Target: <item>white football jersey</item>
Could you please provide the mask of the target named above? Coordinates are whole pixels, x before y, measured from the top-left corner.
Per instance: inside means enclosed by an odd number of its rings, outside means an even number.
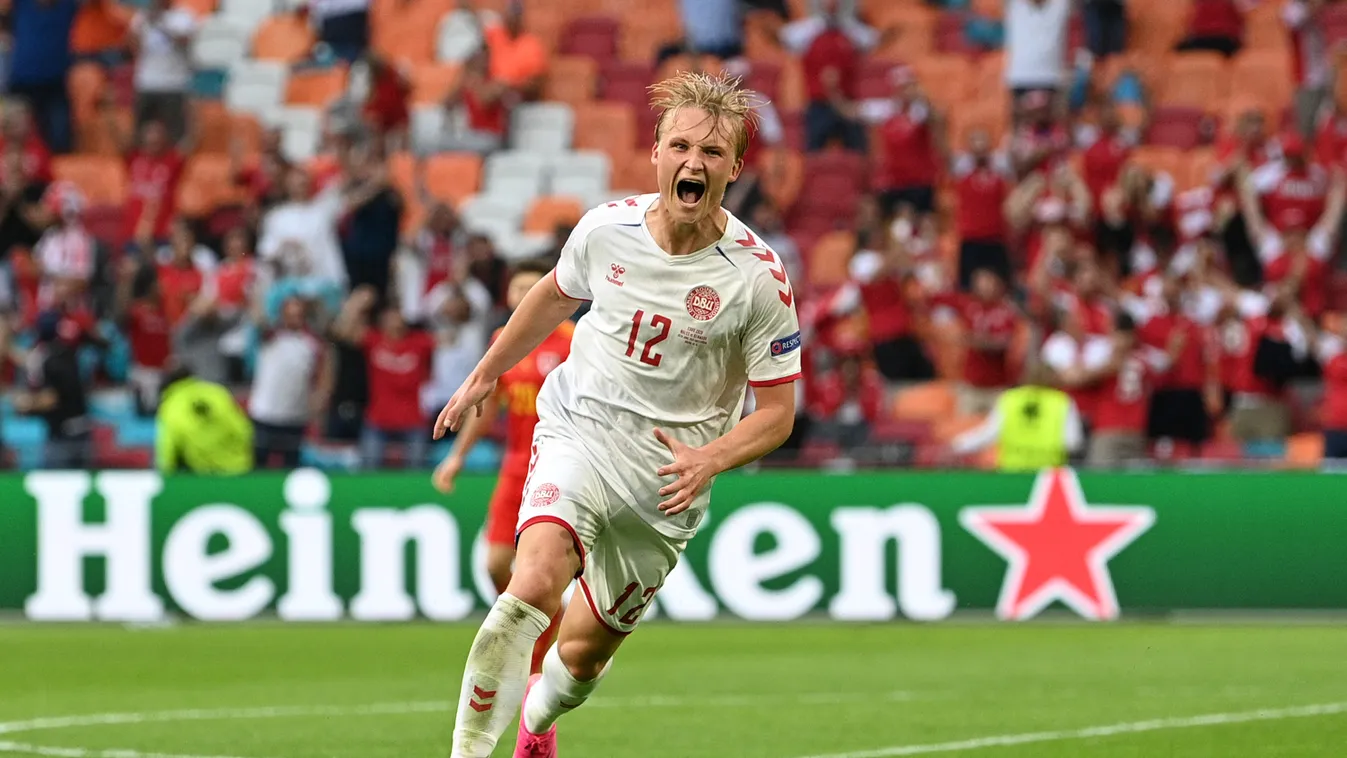
[[[558,288],[568,297],[593,301],[575,329],[569,358],[546,378],[538,398],[538,435],[566,439],[581,449],[599,472],[647,521],[669,537],[688,538],[694,534],[709,500],[709,486],[690,510],[670,518],[658,511],[659,489],[675,478],[656,476],[656,470],[672,461],[672,454],[652,436],[656,426],[687,445],[700,446],[726,434],[740,418],[747,386],[769,386],[799,379],[801,338],[791,285],[780,260],[754,233],[729,213],[725,234],[712,246],[688,255],[671,256],[656,244],[644,222],[645,212],[660,196],[650,193],[594,208],[581,219],[564,247],[554,273]]]

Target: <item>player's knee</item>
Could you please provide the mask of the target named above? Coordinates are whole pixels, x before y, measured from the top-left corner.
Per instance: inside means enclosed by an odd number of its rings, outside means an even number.
[[[548,614],[554,614],[559,608],[562,594],[579,569],[580,561],[570,532],[561,526],[550,523],[540,523],[530,527],[521,534],[513,572],[509,580],[508,592]]]
[[[559,641],[559,657],[573,678],[582,682],[592,681],[601,675],[612,656],[612,651],[606,646],[595,645],[592,641],[582,638]]]

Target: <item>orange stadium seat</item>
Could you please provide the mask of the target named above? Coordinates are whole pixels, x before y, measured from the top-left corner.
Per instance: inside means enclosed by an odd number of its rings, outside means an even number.
[[[482,177],[482,158],[474,153],[439,153],[426,158],[425,173],[426,190],[432,197],[452,203],[456,206],[480,189]]]
[[[1182,38],[1188,17],[1190,4],[1165,0],[1150,0],[1146,2],[1129,2],[1126,7],[1128,19],[1128,44],[1130,49],[1154,56],[1160,56],[1169,53]]]
[[[378,24],[371,31],[371,47],[383,58],[392,62],[413,67],[433,61],[437,29],[436,22],[425,22],[413,17],[407,18],[396,16],[391,18],[385,23]]]
[[[1324,439],[1322,434],[1316,433],[1303,433],[1294,435],[1287,440],[1286,455],[1286,464],[1293,468],[1318,468],[1323,461],[1324,447]]]
[[[200,19],[204,18],[213,14],[217,9],[217,4],[216,0],[174,0],[172,6],[177,9],[187,10]]]
[[[1199,52],[1175,54],[1169,58],[1169,63],[1157,101],[1159,105],[1196,107],[1203,108],[1225,99],[1230,91],[1230,75],[1224,58],[1216,53]]]
[[[102,66],[95,63],[84,62],[72,65],[67,76],[67,85],[74,121],[80,123],[96,118],[97,105],[101,92],[107,83],[107,77]]]
[[[338,67],[329,69],[293,72],[288,79],[285,97],[286,104],[293,106],[305,106],[323,108],[330,105],[342,95],[346,87],[347,73],[345,68]]]
[[[562,102],[575,106],[593,100],[596,95],[598,71],[597,63],[593,59],[582,56],[558,56],[551,60],[547,76],[543,95],[546,100]]]
[[[269,17],[263,20],[253,36],[253,56],[260,60],[271,60],[287,63],[294,63],[307,57],[315,41],[314,30],[301,18],[296,13]]]
[[[411,103],[418,105],[444,103],[450,93],[458,83],[462,73],[461,66],[451,63],[425,63],[413,67],[411,75]]]
[[[220,154],[197,154],[188,159],[179,185],[177,199],[179,209],[188,217],[200,217],[208,214],[217,208],[241,201],[241,194],[235,186],[231,172],[231,163],[228,156]]]
[[[924,6],[893,3],[883,6],[892,9],[884,11],[882,18],[873,22],[884,34],[883,42],[875,52],[875,56],[890,60],[912,62],[934,51],[935,32],[939,16],[937,12]]]
[[[589,103],[576,108],[574,150],[598,150],[608,153],[615,163],[632,149],[636,141],[637,123],[633,109],[628,104],[606,103]]]
[[[652,192],[656,190],[654,168],[650,161],[651,155],[650,148],[627,151],[621,154],[609,153],[613,163],[614,173],[611,182],[613,189],[640,192]]]
[[[1231,87],[1239,96],[1257,100],[1265,106],[1279,111],[1292,103],[1292,76],[1290,56],[1283,50],[1245,50],[1235,57],[1231,69]]]
[[[850,260],[856,249],[857,242],[855,234],[849,230],[837,230],[825,234],[816,242],[806,257],[809,282],[812,287],[829,287],[842,284],[848,281]]]
[[[1245,13],[1245,40],[1246,50],[1274,52],[1289,58],[1290,52],[1290,41],[1285,24],[1281,18],[1281,3],[1258,3]]]
[[[76,144],[79,153],[110,157],[120,159],[123,155],[122,146],[118,141],[117,135],[107,129],[102,118],[99,117],[76,123]],[[131,134],[135,127],[134,115],[130,107],[116,106],[112,110],[112,117],[117,122],[119,133]]]
[[[52,162],[52,170],[55,180],[68,181],[79,187],[91,205],[118,206],[125,202],[127,191],[127,179],[124,163],[120,160],[109,156],[72,155],[55,157]]]
[[[941,381],[933,381],[919,384],[906,388],[898,392],[893,405],[893,414],[895,418],[909,420],[934,420],[955,415],[956,399],[952,386],[948,383]]]
[[[228,151],[233,140],[240,140],[245,156],[255,156],[260,150],[264,128],[252,114],[233,113],[226,111],[221,103],[209,101],[200,101],[196,107],[196,151],[207,153],[224,153]]]
[[[1214,150],[1210,148],[1200,148],[1186,152],[1187,168],[1183,177],[1176,177],[1180,190],[1191,189],[1209,184],[1214,171],[1219,163]]]
[[[978,61],[973,88],[974,96],[979,102],[992,97],[1007,96],[1004,75],[1005,57],[1003,51],[996,51],[985,55]]]
[[[975,70],[966,57],[952,55],[933,55],[914,61],[912,65],[917,78],[923,90],[936,106],[948,112],[956,107],[960,107],[974,94]]]
[[[525,215],[523,226],[525,232],[551,234],[558,226],[565,225],[574,226],[585,212],[580,201],[572,197],[550,196],[535,199]]]

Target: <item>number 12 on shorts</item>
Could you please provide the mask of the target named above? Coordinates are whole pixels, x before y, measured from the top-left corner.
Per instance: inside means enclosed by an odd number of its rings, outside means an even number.
[[[662,359],[661,355],[653,352],[653,347],[666,339],[672,325],[671,319],[657,314],[651,314],[650,324],[660,331],[645,341],[644,347],[639,356],[641,362],[654,367],[658,367]],[[626,357],[632,357],[636,351],[636,347],[645,315],[644,310],[638,310],[633,314],[631,328],[626,353]]]
[[[630,626],[636,624],[651,597],[658,591],[658,587],[649,587],[644,590],[641,596],[641,602],[630,609],[618,619],[620,623]],[[620,609],[633,595],[640,586],[638,582],[632,582],[626,586],[623,592],[606,612],[609,617],[616,617]]]

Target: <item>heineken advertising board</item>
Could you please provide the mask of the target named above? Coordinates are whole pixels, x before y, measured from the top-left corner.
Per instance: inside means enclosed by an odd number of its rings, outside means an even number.
[[[717,483],[710,515],[646,615],[692,621],[727,614],[751,620],[784,621],[815,613],[846,621],[941,620],[958,611],[976,610],[1019,621],[1056,607],[1094,620],[1177,609],[1347,609],[1347,478],[1311,474],[1081,474],[1065,469],[1029,476],[896,472],[844,476],[802,472],[726,475]],[[237,621],[271,613],[287,621],[457,619],[482,611],[492,596],[480,533],[493,479],[466,477],[451,498],[434,493],[423,474],[329,475],[306,469],[231,479],[169,477],[144,471],[37,472],[0,479],[0,609],[20,611],[33,620],[156,621],[175,614],[210,621]]]

